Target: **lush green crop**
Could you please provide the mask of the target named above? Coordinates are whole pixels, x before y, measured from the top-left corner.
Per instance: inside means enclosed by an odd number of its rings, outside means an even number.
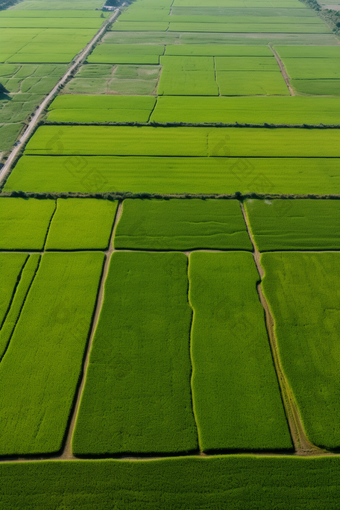
[[[309,79],[307,80],[291,80],[290,82],[292,86],[297,92],[305,94],[316,95],[327,95],[340,96],[340,79],[336,79],[316,80]]]
[[[216,79],[221,96],[262,95],[284,95],[288,96],[289,92],[281,72],[277,71],[252,71],[250,75],[248,71],[218,71],[216,74]]]
[[[27,254],[22,254],[18,253],[14,254],[8,254],[0,253],[0,268],[2,283],[2,288],[0,296],[0,327],[1,327],[9,309],[21,271],[28,258]]]
[[[279,67],[276,60],[274,56],[270,57],[239,57],[234,56],[230,57],[215,57],[216,72],[223,71],[279,71]]]
[[[58,28],[62,29],[66,28],[81,29],[95,28],[99,29],[104,20],[99,18],[59,18],[35,17],[37,18],[27,17],[4,17],[0,16],[0,28],[42,28],[46,29],[53,28]]]
[[[159,65],[159,56],[150,54],[144,55],[139,54],[135,55],[130,54],[120,54],[118,55],[114,54],[112,55],[107,52],[103,53],[97,53],[90,55],[87,60],[91,63],[101,63],[124,64]]]
[[[109,273],[105,286],[105,298],[94,340],[84,391],[81,402],[73,442],[73,450],[76,455],[96,455],[134,453],[180,453],[198,449],[197,434],[191,403],[190,382],[189,332],[192,313],[187,300],[187,257],[179,253],[116,253],[112,256]]]
[[[21,123],[15,123],[13,124],[6,124],[0,125],[0,151],[8,151],[11,149],[25,125]]]
[[[160,57],[160,62],[165,70],[172,70],[173,72],[190,71],[207,71],[214,70],[214,61],[213,57],[205,56],[169,56],[165,55]]]
[[[261,23],[263,24],[253,23],[181,23],[171,22],[169,26],[169,31],[180,32],[207,32],[212,33],[216,32],[227,33],[281,33],[313,33],[324,34],[331,33],[330,28],[324,23],[320,24],[300,23],[285,24],[279,23],[274,24]],[[129,23],[127,22],[123,24],[128,27],[136,25],[138,23]],[[123,23],[119,23],[120,26]]]
[[[49,114],[48,121],[59,121],[88,122],[126,122],[135,121],[147,123],[156,101],[155,97],[137,96],[122,96],[114,95],[108,96],[78,95],[63,95],[57,97],[49,108],[53,112]]]
[[[336,129],[309,130],[305,129],[297,129],[217,128],[179,127],[162,128],[154,127],[108,126],[41,126],[27,144],[25,154],[38,155],[80,155],[163,156],[275,157],[340,157],[340,130]]]
[[[260,251],[283,250],[340,250],[340,239],[338,235],[338,226],[340,222],[340,201],[334,200],[275,200],[271,201],[265,200],[249,200],[244,203],[256,245]]]
[[[46,250],[75,250],[98,249],[104,250],[108,248],[111,233],[117,207],[117,202],[113,202],[104,200],[88,199],[58,199],[56,212],[51,223],[50,229],[46,241]]]
[[[286,68],[288,75],[293,79],[309,80],[312,79],[340,79],[340,58],[283,58],[283,62]]]
[[[108,17],[110,13],[91,10],[55,10],[47,9],[47,2],[45,2],[44,10],[16,10],[12,9],[3,11],[0,11],[0,18],[23,18],[27,19],[32,18],[98,18],[103,16]],[[28,5],[31,1],[29,0],[20,6]],[[60,3],[58,0],[58,4]]]
[[[201,194],[246,192],[292,194],[333,194],[335,190],[340,189],[339,158],[236,158],[138,157],[82,157],[74,156],[44,157],[24,156],[19,161],[5,185],[5,191],[19,190],[39,192],[82,192],[129,191],[135,193],[197,193]],[[221,154],[228,153],[228,146],[220,145]]]
[[[340,46],[275,46],[275,49],[281,58],[289,58],[293,57],[298,58],[318,58],[340,58]]]
[[[11,510],[42,507],[46,510],[54,510],[62,505],[73,510],[112,510],[115,506],[121,510],[157,510],[161,509],[182,510],[222,509],[235,510],[273,510],[273,508],[289,510],[301,510],[339,510],[339,457],[327,457],[269,456],[229,455],[210,457],[186,457],[169,459],[138,461],[101,460],[97,461],[66,461],[13,462],[1,464],[1,499],[5,508]]]
[[[100,9],[103,4],[103,0],[72,0],[72,4],[68,1],[62,0],[27,0],[11,8],[21,10],[74,10],[93,10],[97,8]]]
[[[116,249],[180,250],[186,250],[203,248],[210,249],[236,249],[253,250],[247,231],[240,207],[238,202],[233,200],[179,200],[175,199],[166,201],[162,200],[128,200],[123,202],[123,214],[117,227],[114,243]]]
[[[126,32],[131,31],[135,32],[144,31],[148,32],[151,31],[165,31],[168,29],[169,23],[167,22],[137,22],[134,23],[121,21],[123,22],[116,21],[112,26],[112,31],[121,31]]]
[[[104,257],[102,253],[85,253],[47,254],[43,255],[39,269],[27,298],[5,356],[0,365],[0,378],[2,390],[0,397],[0,418],[2,426],[0,441],[0,455],[36,454],[46,452],[56,452],[60,450],[64,436],[81,370],[82,363],[92,318]]]
[[[150,120],[157,122],[214,123],[224,123],[277,124],[319,124],[330,125],[340,123],[338,112],[340,108],[340,98],[315,98],[292,96],[284,97],[176,97],[162,96],[157,99],[157,103]]]
[[[7,347],[10,340],[22,308],[26,296],[36,272],[40,261],[40,255],[36,254],[33,254],[28,257],[20,275],[20,279],[15,290],[11,304],[5,319],[0,330],[0,359],[1,359]],[[7,266],[3,269],[2,278],[6,274]],[[16,257],[18,253],[13,256]],[[11,254],[12,258],[13,254]]]
[[[215,81],[215,73],[213,69],[208,71],[177,71],[164,69],[162,72],[158,88],[158,95],[184,95],[191,96],[200,95],[217,96],[218,94],[218,87]]]
[[[35,199],[9,198],[0,198],[0,228],[1,232],[0,249],[5,250],[42,250],[44,245],[47,232],[50,220],[55,208],[55,201],[49,200],[44,201]]]
[[[307,435],[313,444],[331,449],[340,447],[339,412],[340,393],[339,376],[340,359],[339,330],[339,296],[340,274],[340,255],[336,253],[268,253],[262,255],[261,260],[266,273],[263,282],[263,289],[272,311],[275,323],[275,330],[282,366],[294,394]]]
[[[272,360],[265,322],[264,311],[259,301],[255,286],[259,278],[252,254],[231,252],[223,254],[201,253],[190,254],[189,273],[190,289],[189,298],[194,310],[194,317],[191,338],[191,348],[193,364],[193,404],[199,432],[200,447],[205,451],[232,449],[258,450],[267,449],[277,450],[293,448],[281,398],[278,382]]]
[[[215,56],[219,55],[226,56],[273,56],[272,52],[268,46],[260,46],[222,45],[224,44],[216,45],[210,44],[206,45],[198,44],[178,44],[176,45],[167,45],[165,53],[166,56]]]

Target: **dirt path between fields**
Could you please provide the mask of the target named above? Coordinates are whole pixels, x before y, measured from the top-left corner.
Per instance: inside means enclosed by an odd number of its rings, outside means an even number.
[[[270,346],[274,365],[281,392],[282,399],[286,414],[294,447],[298,455],[306,456],[327,455],[333,455],[313,445],[308,439],[304,430],[301,418],[292,390],[289,385],[280,360],[277,341],[275,334],[275,323],[268,303],[262,289],[262,280],[265,275],[260,259],[261,254],[256,247],[245,210],[243,204],[240,204],[243,215],[246,225],[249,237],[253,245],[253,255],[255,263],[261,279],[257,286],[257,290],[260,301],[264,309],[267,329]]]
[[[68,429],[65,445],[63,452],[59,457],[59,459],[73,459],[75,458],[72,452],[72,440],[76,421],[86,379],[92,345],[102,307],[104,298],[104,290],[109,268],[112,253],[114,252],[113,241],[118,222],[122,213],[122,202],[118,206],[110,237],[109,245],[108,249],[105,253],[106,256],[102,273],[97,299],[95,311],[90,335],[86,351],[83,367],[81,379],[77,392],[76,400],[73,408],[72,415]]]
[[[121,11],[117,10],[102,26],[97,33],[76,58],[74,64],[69,67],[65,74],[58,82],[52,90],[45,98],[36,111],[32,114],[32,118],[26,129],[17,142],[17,144],[9,155],[5,164],[0,172],[0,183],[4,180],[11,169],[13,163],[28,140],[36,128],[43,112],[50,104],[59,90],[60,85],[65,85],[68,80],[72,75],[72,74],[86,59],[89,54],[92,50],[92,46],[99,41],[106,31],[109,25],[117,18]]]
[[[280,68],[280,70],[282,74],[286,84],[289,90],[291,96],[295,96],[295,93],[293,89],[290,84],[290,79],[288,75],[284,65],[281,59],[278,54],[275,50],[270,44],[269,46],[270,48],[273,53],[278,64]]]

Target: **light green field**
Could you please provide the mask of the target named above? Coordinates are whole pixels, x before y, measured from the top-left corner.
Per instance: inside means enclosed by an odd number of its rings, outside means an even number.
[[[172,122],[195,123],[226,123],[275,124],[322,124],[327,125],[339,124],[340,98],[316,98],[292,96],[287,97],[176,97],[162,96],[157,99],[157,103],[150,120],[161,123]]]
[[[247,16],[256,22],[256,17],[261,17],[264,19],[267,17],[281,17],[290,17],[291,19],[295,19],[301,17],[309,19],[311,17],[316,17],[316,13],[311,9],[306,9],[303,4],[299,10],[299,8],[271,7],[264,7],[266,8],[257,7],[255,3],[253,7],[247,7],[246,12],[242,5],[238,7],[225,7],[221,6],[217,7],[203,6],[194,6],[189,7],[181,6],[173,6],[172,11],[172,15],[181,16],[191,16],[193,15],[202,17],[211,16],[227,16],[230,18]]]
[[[123,204],[123,214],[118,224],[114,241],[115,249],[179,250],[204,249],[216,249],[253,250],[247,231],[240,207],[238,202],[233,200],[178,200],[174,199],[166,201],[162,200],[127,200]]]
[[[209,3],[209,8],[216,7],[223,7],[254,8],[255,6],[259,8],[281,8],[302,9],[304,5],[299,2],[295,0],[251,0],[211,0]],[[205,7],[208,1],[204,0],[175,0],[173,4],[174,7]]]
[[[73,450],[76,455],[175,453],[198,450],[197,433],[191,404],[190,379],[189,333],[192,312],[187,300],[187,259],[184,254],[170,254],[138,253],[113,253],[105,286],[105,298],[94,340],[84,391],[81,402],[73,442]]]
[[[66,28],[81,29],[95,28],[99,29],[105,19],[95,18],[85,18],[83,17],[67,19],[69,18],[39,17],[34,18],[30,17],[14,17],[12,18],[0,16],[0,28],[42,28],[46,29],[53,28],[58,28],[62,29]]]
[[[42,250],[44,246],[50,220],[54,211],[56,205],[54,200],[47,200],[12,198],[4,197],[0,199],[0,229],[1,233],[0,244],[0,250]]]
[[[98,18],[104,16],[106,19],[109,15],[109,12],[104,12],[92,10],[56,10],[46,9],[47,2],[45,2],[44,10],[14,10],[20,7],[19,5],[15,6],[14,5],[14,9],[5,10],[0,12],[0,18],[23,18],[27,19],[36,18]],[[30,1],[25,1],[25,3],[21,3],[21,6],[24,6],[30,3]]]
[[[159,460],[133,461],[107,460],[93,461],[44,461],[24,463],[16,462],[2,463],[0,467],[2,482],[1,486],[3,503],[8,510],[35,507],[38,500],[45,510],[54,510],[60,503],[73,510],[93,510],[96,506],[102,510],[111,510],[114,494],[114,503],[120,510],[158,510],[162,508],[200,510],[204,508],[214,509],[227,508],[231,510],[245,509],[250,510],[273,510],[273,501],[278,509],[295,510],[297,500],[301,510],[337,510],[339,498],[339,457],[309,457],[289,456],[285,457],[271,456],[227,455],[229,456],[168,458]]]
[[[286,250],[340,250],[340,240],[338,234],[338,226],[340,222],[340,201],[336,200],[247,200],[245,206],[250,226],[254,239],[259,251]]]
[[[248,71],[218,71],[216,74],[216,79],[221,96],[274,95],[286,96],[290,95],[281,72],[277,71],[252,71],[250,76]]]
[[[273,129],[237,128],[171,127],[167,128],[123,126],[41,126],[27,144],[25,155],[75,155],[168,156],[186,156],[259,157],[321,157],[332,158],[340,156],[340,129],[304,129],[294,128],[290,129],[280,128]]]
[[[125,54],[117,54],[109,52],[110,51],[100,52],[99,51],[90,55],[87,60],[90,63],[101,63],[124,64],[134,64],[159,65],[159,55],[149,54],[144,55],[142,54],[138,54],[134,55],[129,53]],[[106,45],[106,47],[112,46],[114,45]]]
[[[57,97],[53,102],[49,108],[50,112],[47,120],[53,122],[138,122],[147,123],[156,101],[155,97],[137,96],[123,96],[113,95],[109,96],[91,95],[63,95]]]
[[[10,306],[21,271],[28,258],[27,254],[12,253],[8,254],[0,253],[0,264],[2,279],[2,288],[0,296],[0,327],[2,325]]]
[[[214,70],[214,61],[213,57],[201,56],[169,56],[165,55],[160,57],[160,62],[165,70],[172,70],[173,72],[188,71],[207,71]]]
[[[169,69],[164,68],[161,75],[157,92],[159,96],[165,95],[194,96],[208,95],[209,96],[217,96],[219,92],[215,79],[215,73],[213,69],[206,71],[185,71]]]
[[[294,23],[290,24],[276,23],[269,24],[265,23],[260,24],[254,23],[181,23],[171,22],[168,30],[176,32],[207,32],[212,33],[216,32],[227,33],[282,33],[300,34],[307,33],[330,34],[331,30],[325,23],[321,24],[302,23],[300,24]],[[140,30],[139,23],[122,23],[116,23],[112,26],[124,24],[124,30],[132,30],[131,26],[138,25],[135,30]],[[160,30],[160,28],[156,28],[156,30]]]
[[[339,376],[340,352],[338,337],[339,309],[340,257],[338,253],[277,253],[275,254],[263,254],[261,259],[265,272],[263,283],[263,289],[273,313],[275,324],[275,330],[282,366],[295,397],[306,433],[311,442],[318,446],[332,449],[340,447],[340,433],[338,425],[340,394]]]
[[[117,207],[117,202],[113,202],[104,200],[88,199],[57,199],[57,208],[52,220],[46,242],[46,250],[73,250],[100,249],[104,250],[108,248],[111,233]]]
[[[0,377],[2,390],[0,398],[0,415],[2,426],[0,441],[0,455],[34,454],[60,451],[80,374],[99,283],[103,262],[104,254],[83,252],[68,254],[44,254],[39,269],[29,293],[6,353],[0,364]]]
[[[274,48],[282,59],[289,58],[336,58],[340,59],[340,46],[282,46],[276,46]]]
[[[283,58],[283,62],[290,78],[302,80],[325,79],[340,79],[340,59],[338,58],[298,58]]]
[[[259,277],[252,254],[231,252],[223,254],[195,253],[190,255],[189,270],[190,291],[189,299],[194,311],[194,317],[191,338],[191,348],[193,368],[193,376],[192,380],[194,409],[199,432],[200,447],[203,451],[240,450],[270,450],[291,449],[292,445],[270,349],[265,323],[264,311],[259,301],[256,287]]]
[[[81,10],[85,11],[89,10],[100,9],[103,5],[103,0],[73,0],[71,5],[69,1],[57,0],[28,0],[15,5],[12,8],[16,10],[54,10],[71,10],[71,12],[74,10]]]
[[[314,95],[327,95],[340,96],[340,79],[316,80],[309,79],[307,80],[291,80],[291,85],[298,93]]]
[[[134,31],[132,32],[139,31],[147,31],[145,32],[154,31],[167,31],[169,24],[168,22],[144,22],[146,23],[140,22],[133,23],[127,22],[123,22],[116,21],[112,26],[111,31],[121,31],[125,32]]]
[[[24,125],[23,123],[17,123],[9,124],[5,123],[7,124],[0,125],[0,151],[9,151],[12,147],[23,129]]]
[[[226,56],[243,56],[247,57],[252,56],[267,56],[269,57],[274,55],[268,46],[237,46],[219,45],[180,44],[176,45],[166,45],[165,56],[215,56],[219,55]]]
[[[276,72],[280,70],[277,62],[273,54],[272,57],[241,57],[237,56],[233,57],[215,57],[216,72],[223,71],[272,71]],[[251,78],[252,75],[250,75],[250,81],[252,81]]]
[[[78,157],[61,156],[57,157],[24,156],[19,161],[6,183],[4,191],[20,190],[38,192],[98,192],[129,191],[135,193],[165,193],[232,194],[237,191],[276,194],[332,194],[340,189],[339,158],[227,158],[147,157],[82,157],[79,162]],[[82,170],[82,165],[92,170],[92,176]],[[73,164],[80,167],[80,173],[72,172]],[[227,150],[221,144],[220,148],[222,156]]]
[[[122,14],[119,18],[119,22],[123,21],[126,22],[169,22],[179,24],[183,23],[188,24],[194,23],[195,24],[214,23],[230,25],[239,24],[263,25],[267,24],[272,25],[288,25],[297,24],[301,25],[310,24],[315,24],[324,25],[324,23],[320,18],[312,16],[302,20],[301,17],[293,16],[248,16],[248,11],[242,11],[246,14],[238,16],[236,15],[231,16],[227,15],[184,15],[168,14],[163,10],[148,10],[141,7],[139,10],[135,9],[133,11],[130,9]]]

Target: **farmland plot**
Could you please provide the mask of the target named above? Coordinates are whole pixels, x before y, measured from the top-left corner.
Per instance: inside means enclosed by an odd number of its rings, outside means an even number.
[[[248,57],[252,56],[263,57],[272,57],[273,53],[268,46],[257,46],[225,45],[221,44],[217,45],[209,44],[210,45],[190,44],[184,44],[170,45],[172,44],[166,46],[165,52],[165,56],[227,56]]]
[[[180,200],[174,199],[166,201],[162,200],[145,201],[136,199],[132,200],[127,199],[123,204],[123,214],[117,227],[114,243],[116,249],[180,250],[184,250],[204,248],[209,249],[236,249],[252,250],[252,247],[238,201],[228,200]]]
[[[183,157],[77,157],[61,156],[57,157],[23,156],[6,182],[5,191],[21,190],[39,192],[110,192],[114,190],[138,193],[164,193],[233,194],[237,191],[276,194],[331,194],[340,189],[339,158],[245,158],[197,157],[193,158]],[[223,144],[218,147],[224,156]]]
[[[190,255],[189,271],[190,289],[190,301],[194,310],[194,316],[191,343],[193,366],[193,396],[194,408],[197,421],[201,448],[205,451],[229,449],[251,450],[274,449],[291,449],[292,445],[271,355],[263,311],[255,288],[259,277],[251,254],[230,252],[226,254],[195,253]]]
[[[249,71],[218,71],[216,74],[216,79],[221,96],[244,96],[261,95],[268,96],[273,95],[286,96],[290,95],[289,91],[282,75],[279,71],[252,71],[250,76],[252,80],[249,80]]]
[[[0,229],[1,233],[0,250],[42,250],[44,245],[50,221],[55,209],[56,204],[54,200],[45,200],[14,198],[0,198]]]
[[[64,506],[77,510],[91,510],[96,507],[105,510],[112,508],[112,500],[122,510],[139,510],[143,508],[154,510],[161,508],[200,510],[204,508],[222,508],[227,506],[228,510],[237,510],[241,508],[252,510],[273,510],[273,502],[280,508],[295,510],[297,500],[301,510],[319,510],[323,508],[337,510],[339,498],[339,458],[334,456],[309,458],[293,456],[282,457],[275,456],[227,455],[229,456],[172,458],[150,461],[95,460],[66,462],[52,461],[3,463],[0,468],[2,481],[2,500],[8,510],[35,506],[38,500],[46,510],[54,510],[61,500]]]
[[[72,449],[76,455],[138,454],[187,452],[197,449],[197,433],[191,404],[190,379],[189,333],[191,318],[191,310],[187,300],[187,259],[184,254],[114,253],[111,259],[109,274],[105,286],[105,298],[94,340],[87,377],[78,415]]]
[[[340,204],[338,200],[262,200],[246,200],[245,206],[250,226],[256,245],[260,251],[285,250],[340,250],[340,239],[338,235],[338,230],[340,222]]]
[[[104,200],[88,199],[57,199],[57,205],[56,212],[53,218],[46,241],[46,250],[73,250],[100,249],[104,250],[108,248],[111,233],[117,207],[117,202],[113,202]]]
[[[338,335],[339,309],[340,258],[338,253],[270,253],[262,255],[261,259],[265,272],[263,283],[263,289],[272,311],[275,323],[275,329],[282,366],[294,394],[306,433],[311,442],[318,446],[331,449],[340,447],[340,433],[338,425],[340,394],[339,376],[340,354]]]
[[[159,64],[159,56],[164,53],[164,46],[160,45],[152,45],[122,44],[118,45],[108,44],[101,44],[96,47],[93,52],[88,58],[88,62],[93,63],[133,64]]]
[[[5,356],[0,365],[0,379],[3,390],[0,397],[0,416],[2,427],[0,438],[0,455],[34,454],[60,451],[62,444],[78,381],[95,303],[104,257],[102,253],[47,254],[43,255],[40,266],[18,321]]]
[[[1,253],[0,258],[2,281],[2,290],[0,296],[0,327],[2,325],[10,306],[13,295],[23,267],[26,262],[28,257],[27,254],[7,254]]]

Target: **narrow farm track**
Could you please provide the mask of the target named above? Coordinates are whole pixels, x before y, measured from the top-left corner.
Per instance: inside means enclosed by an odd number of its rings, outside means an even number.
[[[281,364],[275,332],[274,325],[275,327],[274,319],[271,313],[269,305],[262,291],[261,282],[265,274],[260,261],[261,254],[256,247],[245,210],[242,202],[241,205],[242,212],[246,225],[249,236],[253,246],[253,257],[261,280],[257,286],[257,290],[260,301],[264,309],[267,329],[274,365],[281,391],[281,394],[288,422],[293,443],[297,454],[303,456],[330,455],[332,454],[313,445],[307,438],[293,393],[290,387]]]
[[[66,438],[65,445],[62,455],[59,457],[62,459],[69,459],[74,458],[72,451],[72,440],[76,421],[79,409],[82,394],[86,379],[92,345],[102,307],[104,296],[104,289],[112,254],[114,252],[113,241],[117,225],[122,213],[122,203],[120,203],[117,209],[115,220],[113,224],[112,231],[110,237],[108,249],[105,253],[106,256],[99,288],[94,316],[90,336],[88,343],[83,366],[81,381],[79,386],[75,403],[69,427]]]
[[[33,115],[31,120],[26,129],[19,139],[16,145],[9,155],[5,164],[0,171],[0,183],[5,179],[17,157],[37,127],[43,112],[50,104],[58,92],[61,85],[65,85],[68,80],[72,77],[72,73],[84,62],[92,50],[92,46],[99,41],[106,31],[109,25],[117,18],[121,11],[117,10],[103,25],[92,39],[80,53],[72,66],[68,69],[64,75],[58,82],[52,90],[45,98]]]
[[[290,84],[289,77],[286,70],[284,65],[278,54],[274,48],[270,45],[269,46],[269,47],[273,53],[278,64],[280,68],[280,70],[282,74],[286,84],[289,90],[291,96],[294,96],[295,94],[294,90],[293,89]]]

